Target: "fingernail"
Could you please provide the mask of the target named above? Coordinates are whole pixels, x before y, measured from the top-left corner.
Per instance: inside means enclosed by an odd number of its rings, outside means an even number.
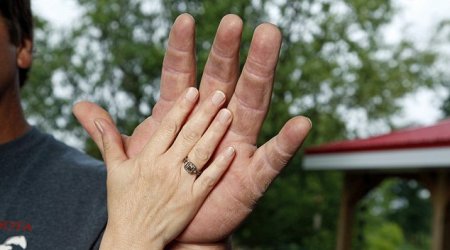
[[[225,157],[229,158],[233,156],[234,156],[235,152],[235,149],[232,147],[228,147],[225,151]]]
[[[229,110],[225,109],[224,109],[220,111],[219,116],[219,121],[224,124],[227,124],[231,116],[231,112]]]
[[[186,98],[187,100],[192,102],[195,101],[198,93],[196,89],[192,87],[190,88],[189,88],[186,94]]]
[[[212,99],[213,104],[218,105],[219,105],[223,102],[225,98],[225,94],[224,93],[220,91],[216,91],[213,96]]]
[[[313,125],[311,119],[307,117],[304,117],[309,121],[310,125],[310,127],[311,129]]]
[[[104,133],[103,125],[102,124],[100,120],[96,120],[95,119],[94,124],[99,132],[102,134]]]

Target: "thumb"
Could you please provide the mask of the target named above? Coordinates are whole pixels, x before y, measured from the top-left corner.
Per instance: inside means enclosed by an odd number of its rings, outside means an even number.
[[[121,163],[128,159],[124,151],[122,140],[122,138],[116,127],[106,120],[102,119],[97,119],[93,122],[96,128],[101,136],[100,138],[102,143],[103,150],[101,150],[103,157],[104,161],[108,168],[110,168]]]
[[[312,126],[311,122],[308,118],[299,116],[291,119],[286,123],[278,134],[269,141],[260,147],[255,153],[253,160],[253,167],[249,173],[253,178],[257,187],[259,192],[263,193],[274,179],[293,156],[302,144]]]
[[[95,103],[84,101],[75,104],[72,111],[74,115],[83,127],[95,142],[97,146],[103,154],[103,144],[99,130],[96,127],[94,121],[97,119],[102,119],[109,122],[110,124],[114,124],[113,120],[107,111],[106,111]]]

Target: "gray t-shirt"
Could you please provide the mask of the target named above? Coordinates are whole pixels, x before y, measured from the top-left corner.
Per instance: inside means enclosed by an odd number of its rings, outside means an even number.
[[[96,160],[56,140],[51,136],[40,132],[35,128],[33,128],[23,136],[11,142],[0,145],[0,250],[9,249],[97,249],[107,219],[106,204],[106,172],[102,162]]]

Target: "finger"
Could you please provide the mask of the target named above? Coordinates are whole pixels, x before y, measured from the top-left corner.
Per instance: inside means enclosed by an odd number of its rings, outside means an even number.
[[[103,152],[103,143],[101,138],[101,134],[96,127],[94,121],[97,119],[107,120],[111,124],[115,124],[109,113],[95,103],[84,101],[75,104],[72,111],[74,115],[96,144],[100,151]]]
[[[264,192],[272,181],[293,156],[296,152],[303,142],[312,126],[311,127],[311,122],[308,118],[302,117],[294,117],[286,123],[278,134],[262,146],[256,151],[251,163],[250,171],[248,172],[250,177],[256,185],[261,195]]]
[[[227,97],[231,98],[239,75],[239,53],[243,24],[241,19],[237,15],[229,14],[222,18],[222,19],[217,30],[216,36],[206,63],[200,85],[200,103],[206,99],[214,90],[221,90]]]
[[[234,147],[228,147],[213,161],[209,167],[204,170],[202,174],[198,177],[194,183],[193,189],[193,193],[194,197],[198,197],[200,201],[203,201],[214,187],[231,164],[232,161],[236,153]]]
[[[232,116],[230,111],[226,109],[222,109],[218,114],[215,119],[205,133],[193,148],[188,155],[188,159],[196,166],[199,171],[203,170],[202,169],[209,160],[226,132],[228,127],[231,122]]]
[[[231,131],[244,139],[246,143],[255,144],[260,129],[268,109],[271,97],[274,76],[281,44],[281,34],[276,26],[269,24],[262,24],[255,29],[248,56],[241,75],[238,81],[235,92],[228,106],[234,117],[230,130]]]
[[[170,31],[167,50],[164,58],[161,77],[160,94],[160,98],[152,110],[152,116],[146,119],[140,124],[135,129],[132,136],[134,141],[138,141],[138,143],[134,143],[132,147],[127,147],[127,153],[130,157],[137,155],[143,148],[135,145],[145,145],[148,140],[156,130],[163,119],[186,88],[195,85],[196,81],[195,39],[195,20],[188,14],[181,14],[175,21]]]
[[[107,167],[110,168],[119,164],[127,159],[126,155],[123,148],[122,139],[120,134],[117,130],[115,126],[103,119],[96,119],[94,122],[96,128],[101,135],[101,139],[103,144],[103,150],[102,152],[103,158]]]
[[[167,150],[170,146],[174,140],[181,128],[185,120],[192,110],[198,98],[198,92],[196,88],[190,87],[185,92],[177,101],[169,112],[164,118],[159,127],[155,132],[153,136],[144,148],[143,151],[143,155],[146,156],[150,154],[161,154]]]
[[[164,117],[178,98],[187,88],[195,85],[196,81],[196,70],[195,47],[195,22],[192,16],[188,14],[181,14],[175,21],[170,32],[169,37],[167,50],[164,59],[162,69],[160,92],[160,98],[158,102],[152,110],[152,118],[157,122],[161,122]]]
[[[197,111],[191,116],[185,125],[184,125],[172,146],[167,153],[179,157],[184,158],[199,140],[207,129],[214,117],[217,113],[225,101],[226,98],[223,92],[217,91],[210,96],[208,100],[201,104]]]

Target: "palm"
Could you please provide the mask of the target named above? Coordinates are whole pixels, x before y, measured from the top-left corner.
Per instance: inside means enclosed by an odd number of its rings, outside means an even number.
[[[222,141],[218,150],[228,146],[234,146],[237,154],[231,166],[210,194],[193,220],[179,238],[183,242],[191,243],[214,242],[224,239],[237,227],[251,211],[253,206],[298,148],[309,130],[310,125],[305,118],[297,117],[288,122],[275,138],[258,148],[254,145],[269,105],[274,74],[281,42],[281,34],[274,26],[266,24],[259,26],[255,31],[247,61],[239,77],[239,57],[240,37],[242,30],[242,22],[237,16],[227,16],[222,19],[200,84],[200,102],[214,90],[222,90],[229,98],[228,106],[234,117],[230,129]],[[173,25],[169,39],[169,46],[164,60],[161,87],[161,98],[154,108],[152,117],[148,118],[135,129],[131,137],[124,137],[124,146],[129,158],[139,153],[147,142],[174,101],[183,90],[195,82],[194,24],[191,18],[183,14]],[[91,103],[79,103],[74,110],[75,115],[97,144],[102,149],[101,139],[92,123],[95,118],[111,119],[106,111]]]

